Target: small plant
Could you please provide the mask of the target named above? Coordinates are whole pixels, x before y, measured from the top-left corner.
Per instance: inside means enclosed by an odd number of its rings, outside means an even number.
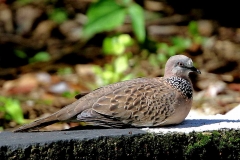
[[[132,54],[129,52],[125,52],[126,48],[129,46],[133,45],[133,41],[132,39],[129,35],[125,34],[121,34],[121,35],[109,37],[105,38],[105,39],[103,43],[103,50],[106,56],[107,55],[111,55],[114,57],[113,58],[110,64],[105,64],[102,69],[100,66],[94,66],[94,71],[96,74],[98,79],[97,82],[98,86],[106,85],[112,83],[118,82],[119,81],[128,80],[134,78],[134,74],[127,74],[125,73],[129,67],[129,58],[130,60]]]
[[[164,43],[160,43],[158,44],[157,45],[157,54],[150,54],[149,57],[149,61],[151,65],[156,66],[160,66],[160,64],[165,64],[168,58],[176,54],[177,50],[178,49],[174,46],[169,46],[168,44]]]
[[[65,9],[61,8],[56,8],[53,10],[48,14],[49,18],[50,19],[54,21],[59,24],[60,24],[67,20],[68,19],[68,15]]]
[[[50,56],[48,52],[42,52],[44,51],[40,52],[39,52],[32,57],[30,59],[29,57],[29,61],[30,63],[41,62],[49,61],[50,60]]]
[[[192,42],[197,44],[202,45],[204,42],[205,44],[205,42],[207,38],[200,35],[198,29],[198,25],[196,21],[191,21],[188,26],[188,31],[190,35],[191,39],[192,37]]]
[[[73,73],[73,69],[69,67],[65,67],[63,68],[59,68],[57,72],[58,75],[65,75],[72,74]]]
[[[94,72],[96,73],[98,80],[97,78],[97,82],[98,86],[101,86],[117,82],[127,80],[134,78],[135,77],[131,74],[125,74],[125,72],[128,68],[129,64],[128,62],[129,58],[128,59],[128,54],[126,54],[115,58],[112,62],[111,64],[105,64],[103,68],[102,68],[99,66],[94,66]]]
[[[62,92],[62,96],[68,98],[73,98],[80,93],[77,91],[71,91],[73,92],[69,91],[67,91],[63,93]]]
[[[126,47],[131,46],[132,46],[134,42],[133,41],[131,37],[127,34],[121,34],[121,35],[109,37],[106,37],[103,42],[103,51],[105,55],[113,55],[117,56],[118,55],[122,55],[124,52],[126,48]]]
[[[4,119],[8,120],[12,120],[19,124],[21,124],[25,123],[24,116],[23,118],[23,113],[21,108],[20,103],[18,100],[11,98],[0,96],[0,112],[2,112],[3,113]]]
[[[37,53],[32,57],[31,58],[29,57],[28,56],[24,51],[18,50],[14,50],[14,54],[18,57],[22,59],[26,59],[30,62],[28,63],[42,62],[49,61],[51,58],[48,52],[46,52],[42,51]]]
[[[23,59],[27,58],[27,54],[24,52],[20,50],[14,50],[14,54],[18,57],[22,59]]]

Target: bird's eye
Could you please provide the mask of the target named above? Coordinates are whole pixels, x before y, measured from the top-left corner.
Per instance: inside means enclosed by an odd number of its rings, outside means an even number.
[[[179,66],[183,66],[183,63],[179,62],[178,63]]]

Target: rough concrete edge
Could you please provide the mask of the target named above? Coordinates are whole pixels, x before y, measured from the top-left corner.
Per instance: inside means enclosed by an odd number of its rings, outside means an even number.
[[[46,157],[49,159],[122,159],[193,159],[240,159],[240,130],[228,129],[223,129],[216,131],[194,132],[184,134],[186,133],[178,133],[156,134],[152,133],[128,135],[110,136],[102,136],[89,139],[79,139],[53,141],[45,144],[35,144],[23,147],[16,148],[14,149],[9,146],[0,146],[0,154],[1,160],[6,159],[46,159]]]

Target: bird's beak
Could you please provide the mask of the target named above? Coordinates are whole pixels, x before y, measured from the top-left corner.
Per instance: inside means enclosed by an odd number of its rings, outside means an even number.
[[[189,69],[193,72],[200,74],[201,74],[201,71],[194,67],[189,67]]]

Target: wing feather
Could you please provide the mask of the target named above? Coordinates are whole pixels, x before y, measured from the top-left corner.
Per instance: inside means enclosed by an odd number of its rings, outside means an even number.
[[[135,126],[141,126],[139,125],[147,126],[162,122],[167,118],[174,113],[174,109],[173,105],[176,100],[176,93],[171,87],[166,84],[164,80],[160,78],[150,79],[147,81],[138,82],[125,85],[119,88],[114,89],[109,93],[99,98],[92,106],[93,110],[100,114],[109,116],[117,119],[125,123],[131,122]]]

